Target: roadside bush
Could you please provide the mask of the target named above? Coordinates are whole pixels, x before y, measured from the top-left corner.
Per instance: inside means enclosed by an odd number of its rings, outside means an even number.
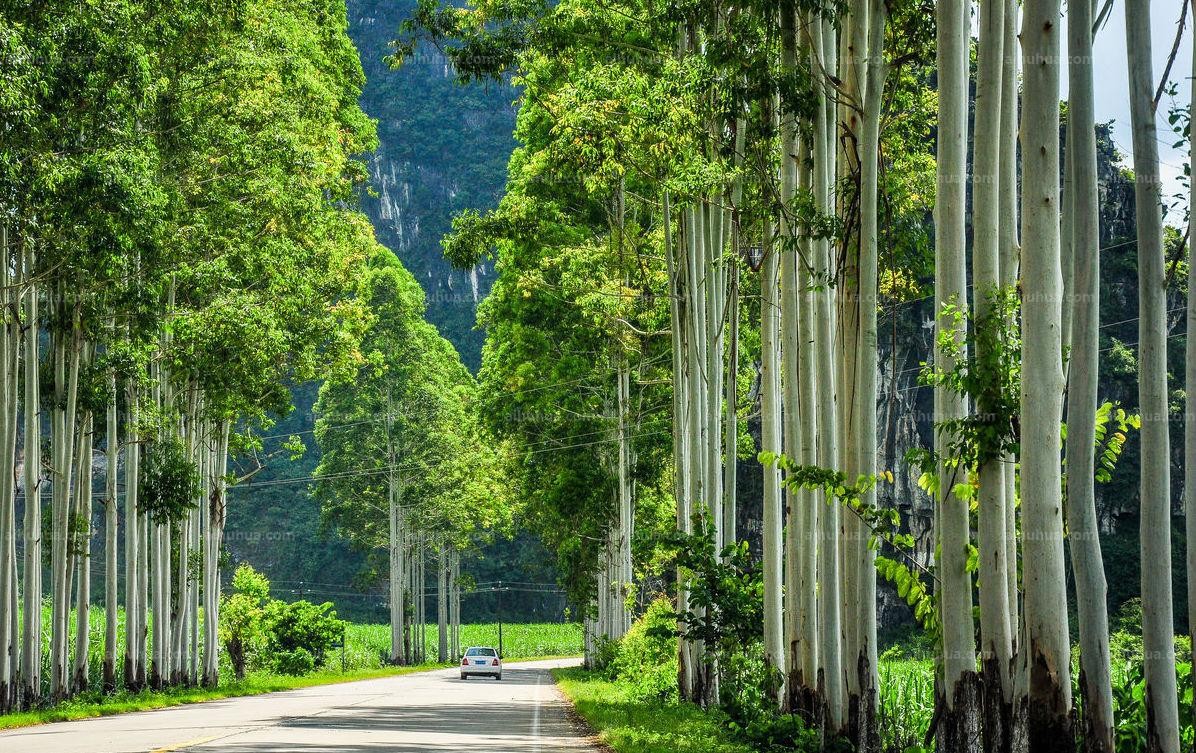
[[[293,670],[306,662],[296,655],[299,651],[307,655],[311,665],[307,671],[323,665],[329,649],[341,640],[347,624],[338,619],[331,603],[317,605],[307,601],[291,602],[273,601],[267,604],[265,617],[268,647],[274,669],[285,674],[301,674]],[[282,669],[285,662],[288,669]]]
[[[311,673],[316,668],[316,663],[311,653],[302,647],[292,651],[280,653],[274,656],[274,668],[278,673],[293,676],[299,676]]]
[[[247,666],[263,648],[266,642],[265,610],[269,599],[269,581],[248,564],[241,564],[234,573],[231,593],[222,600],[218,635],[225,648],[237,679],[243,679]]]
[[[677,642],[675,634],[676,617],[669,599],[661,598],[653,602],[644,614],[635,622],[619,644],[608,669],[610,676],[625,686],[634,700],[673,703],[678,700],[677,679],[678,675]]]

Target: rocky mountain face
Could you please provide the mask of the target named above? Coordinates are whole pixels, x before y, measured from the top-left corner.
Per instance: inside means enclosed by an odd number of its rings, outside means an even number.
[[[485,209],[495,206],[504,186],[507,160],[514,146],[515,89],[503,83],[458,85],[445,58],[433,46],[425,45],[397,71],[384,62],[401,24],[416,6],[414,1],[348,0],[349,31],[358,48],[367,80],[361,103],[366,113],[378,121],[379,148],[369,159],[372,192],[362,198],[362,207],[373,223],[379,241],[394,251],[423,286],[428,300],[428,317],[457,348],[468,367],[477,371],[483,334],[474,329],[476,304],[489,290],[493,269],[487,261],[468,271],[452,269],[440,252],[440,238],[449,230],[452,216],[464,208]]]

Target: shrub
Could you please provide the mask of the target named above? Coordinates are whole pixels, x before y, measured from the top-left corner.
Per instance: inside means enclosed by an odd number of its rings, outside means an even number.
[[[343,636],[346,623],[338,619],[331,603],[316,605],[306,601],[289,602],[273,601],[267,606],[265,620],[268,632],[268,644],[275,670],[288,674],[295,674],[282,669],[282,658],[301,650],[312,659],[312,668],[322,666],[328,652]]]
[[[612,678],[626,686],[631,697],[637,701],[674,702],[678,699],[677,680],[678,675],[677,640],[675,635],[676,617],[669,599],[661,598],[653,602],[644,614],[635,622],[619,644],[608,669]]]
[[[316,664],[315,660],[310,652],[303,648],[298,648],[292,651],[279,653],[274,656],[274,669],[281,674],[296,676],[304,675],[314,671]]]
[[[269,595],[269,581],[248,564],[242,564],[236,569],[232,583],[232,592],[223,599],[219,618],[218,635],[227,652],[237,679],[244,679],[247,663],[262,649],[266,641],[265,610]]]

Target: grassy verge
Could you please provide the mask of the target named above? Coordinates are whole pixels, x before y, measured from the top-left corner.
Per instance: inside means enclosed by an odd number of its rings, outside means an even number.
[[[731,739],[719,714],[705,711],[691,704],[682,703],[665,705],[634,701],[622,685],[579,668],[553,670],[558,684],[580,714],[600,736],[602,741],[619,753],[750,753],[750,748]]]

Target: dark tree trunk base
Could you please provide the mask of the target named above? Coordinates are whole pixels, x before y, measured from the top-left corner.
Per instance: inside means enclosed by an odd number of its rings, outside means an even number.
[[[941,683],[936,691],[935,721],[930,732],[935,738],[939,753],[980,753],[985,750],[981,728],[982,686],[979,674],[975,672],[967,672],[962,676],[955,689],[952,704],[948,706]]]

